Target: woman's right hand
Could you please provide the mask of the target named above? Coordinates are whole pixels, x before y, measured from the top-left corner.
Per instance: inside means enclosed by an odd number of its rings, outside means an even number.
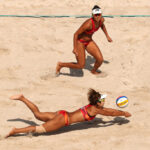
[[[77,49],[73,49],[73,52],[77,57],[78,55]]]
[[[124,116],[126,117],[130,117],[132,115],[128,112],[123,112],[125,113]]]

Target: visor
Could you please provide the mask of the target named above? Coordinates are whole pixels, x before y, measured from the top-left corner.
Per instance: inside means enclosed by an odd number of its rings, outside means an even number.
[[[100,99],[104,99],[108,96],[105,94],[103,94],[103,96],[102,94]]]
[[[97,8],[93,10],[92,9],[92,14],[101,14],[102,13],[101,9]]]

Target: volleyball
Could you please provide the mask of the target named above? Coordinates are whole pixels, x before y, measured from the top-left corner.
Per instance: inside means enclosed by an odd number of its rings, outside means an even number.
[[[119,96],[116,100],[116,104],[118,107],[123,108],[127,106],[128,104],[128,98],[125,96]]]

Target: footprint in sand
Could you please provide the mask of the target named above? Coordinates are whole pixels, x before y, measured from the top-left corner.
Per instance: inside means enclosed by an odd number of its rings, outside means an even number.
[[[42,80],[51,80],[53,78],[57,77],[54,70],[50,70],[49,72],[39,78]]]
[[[134,106],[141,105],[138,103],[133,103]]]
[[[101,72],[101,73],[95,76],[98,78],[104,78],[108,76],[109,75],[105,72]]]
[[[5,135],[1,136],[3,135],[0,135],[0,141],[5,139]]]
[[[10,50],[5,48],[0,48],[0,54],[9,54],[10,52]]]
[[[3,68],[5,69],[1,69],[0,78],[0,79],[4,79],[15,80],[17,79],[14,72],[12,68]]]

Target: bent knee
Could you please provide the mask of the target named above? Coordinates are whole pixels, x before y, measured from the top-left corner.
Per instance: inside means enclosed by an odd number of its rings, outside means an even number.
[[[41,119],[41,115],[40,112],[35,112],[34,115],[36,119]]]
[[[97,59],[96,61],[100,64],[102,64],[104,60],[102,56],[101,58]]]
[[[83,69],[85,65],[85,63],[81,64],[79,64],[78,67],[79,69]]]

